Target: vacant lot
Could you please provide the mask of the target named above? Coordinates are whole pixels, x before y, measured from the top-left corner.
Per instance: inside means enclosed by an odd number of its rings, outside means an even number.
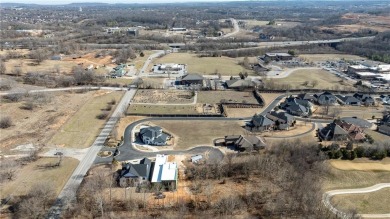
[[[93,142],[98,134],[99,134],[100,130],[105,123],[105,120],[100,120],[95,117],[99,114],[102,113],[102,109],[106,109],[107,103],[114,99],[115,99],[117,104],[124,92],[112,91],[101,91],[96,92],[93,99],[89,100],[74,116],[69,119],[59,132],[57,132],[49,142],[50,145],[54,145],[75,148],[85,148],[90,146]],[[114,110],[116,105],[112,107],[111,113]]]
[[[375,142],[384,143],[388,143],[389,141],[389,136],[387,135],[385,135],[376,131],[375,131],[368,129],[364,131],[366,132],[365,133],[370,135],[374,140]]]
[[[287,84],[292,86],[292,88],[312,88],[311,81],[318,81],[314,88],[324,89],[341,88],[353,88],[351,84],[349,84],[345,81],[344,81],[332,74],[324,70],[320,69],[301,69],[292,72],[288,77],[283,78],[273,79],[276,84]],[[304,85],[305,81],[310,83],[308,85]]]
[[[303,54],[298,56],[300,57],[298,58],[302,58],[308,61],[308,62],[327,61],[338,61],[342,59],[349,60],[361,60],[365,59],[365,58],[354,55],[342,54]]]
[[[340,170],[349,170],[370,171],[390,171],[390,158],[386,158],[380,161],[373,161],[366,158],[359,158],[361,159],[356,159],[352,161],[344,160],[333,160],[329,161],[332,166],[332,167],[336,168]]]
[[[236,91],[202,91],[198,92],[198,97],[197,102],[200,103],[216,104],[221,103],[221,99],[225,102],[234,103],[241,103],[246,102],[244,103],[258,104],[258,102],[255,98],[253,93],[249,91],[242,92]]]
[[[372,116],[375,116],[377,118],[381,118],[385,109],[383,106],[372,107],[356,106],[342,106],[341,108],[340,106],[341,112],[340,117],[351,117],[355,116],[359,118],[366,119],[372,119]]]
[[[118,84],[122,85],[122,86],[131,84],[132,83],[132,79],[126,78],[107,78],[105,81],[105,82],[113,84]]]
[[[133,103],[159,103],[164,104],[162,103],[169,104],[185,104],[192,103],[193,101],[193,97],[191,91],[187,91],[167,90],[151,90],[148,89],[144,90],[138,90],[133,100]]]
[[[245,130],[241,127],[243,124],[237,121],[153,121],[154,125],[160,126],[175,136],[175,149],[184,149],[196,146],[212,146],[214,139],[223,137],[227,135],[237,135],[244,134]]]
[[[1,198],[9,197],[7,196],[11,195],[16,196],[24,195],[29,192],[29,188],[30,189],[37,184],[52,184],[55,188],[57,195],[60,192],[75,168],[79,164],[78,160],[71,158],[63,158],[61,166],[57,167],[42,167],[45,165],[49,165],[57,163],[59,159],[57,158],[41,158],[36,161],[23,166],[16,171],[17,177],[12,181],[6,181],[1,187]]]
[[[35,146],[45,146],[54,134],[58,134],[58,132],[63,125],[68,120],[87,102],[94,99],[95,90],[90,92],[82,93],[54,92],[41,94],[46,98],[48,102],[40,104],[31,110],[22,109],[28,99],[26,98],[20,102],[10,102],[7,100],[1,99],[0,108],[0,117],[9,116],[12,120],[13,125],[6,129],[2,129],[0,136],[1,153],[5,154],[14,153],[18,153],[21,151],[15,150],[9,150],[19,145],[32,143]]]
[[[36,65],[35,61],[30,59],[10,59],[5,62],[7,73],[12,73],[12,71],[19,68],[22,70],[22,74],[24,74],[28,72],[49,72],[53,73],[58,71],[62,73],[63,72],[67,74],[69,74],[70,73],[72,68],[76,66],[77,66],[77,64],[73,62],[56,60],[46,60],[41,63],[38,65]]]
[[[187,64],[188,72],[192,73],[207,74],[215,74],[216,71],[222,75],[226,75],[231,76],[229,75],[237,76],[241,72],[247,72],[252,76],[253,72],[244,68],[238,64],[240,59],[236,59],[227,57],[205,57],[199,58],[196,54],[184,53],[171,53],[158,59],[153,60],[153,64],[162,63],[170,63]],[[148,68],[150,69],[153,67],[151,66]]]
[[[332,204],[342,211],[356,210],[359,214],[383,214],[390,213],[389,205],[390,203],[390,188],[385,188],[374,192],[359,194],[353,194],[337,195],[332,198]]]

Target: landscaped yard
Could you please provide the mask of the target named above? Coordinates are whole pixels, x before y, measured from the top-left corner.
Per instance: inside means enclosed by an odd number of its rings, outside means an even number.
[[[390,213],[390,188],[384,188],[374,192],[359,194],[351,194],[337,195],[333,197],[331,201],[334,206],[343,211],[347,212],[351,210],[356,210],[357,213],[362,214],[383,214]]]
[[[85,148],[91,146],[96,137],[107,120],[98,120],[96,116],[102,113],[102,109],[106,108],[108,102],[115,98],[117,104],[124,93],[121,91],[105,91],[101,90],[96,92],[95,97],[87,102],[85,104],[74,116],[69,119],[59,132],[56,133],[50,141],[48,145],[54,145],[75,148]],[[112,107],[111,113],[112,113],[116,105]]]
[[[6,181],[0,188],[1,199],[8,197],[10,195],[14,196],[18,196],[27,194],[32,187],[38,184],[51,184],[54,188],[57,195],[60,192],[79,162],[78,160],[71,158],[63,158],[60,167],[43,167],[41,166],[54,164],[58,162],[59,158],[40,158],[36,161],[28,164],[21,167],[16,173],[16,178],[11,181]]]
[[[145,89],[143,90],[138,90],[132,102],[135,103],[145,103],[176,104],[186,104],[193,103],[194,99],[193,94],[191,91],[169,90],[157,90]]]
[[[196,146],[213,146],[213,140],[217,138],[222,138],[227,135],[237,135],[244,134],[245,130],[241,126],[244,124],[237,121],[209,121],[205,120],[201,121],[171,121],[166,120],[162,121],[153,121],[153,124],[160,126],[171,134],[175,135],[175,149],[185,149]]]
[[[227,57],[205,57],[199,58],[196,54],[186,53],[171,53],[160,58],[153,60],[153,64],[164,63],[168,63],[187,64],[187,70],[189,73],[208,74],[215,74],[216,71],[222,75],[234,76],[238,76],[239,72],[248,72],[248,74],[253,75],[253,71],[244,68],[238,64],[240,59],[231,58]],[[150,69],[152,68],[152,64],[149,68]]]
[[[197,110],[197,106],[193,105],[182,105],[178,106],[172,105],[162,105],[164,106],[158,105],[149,105],[135,104],[131,104],[128,109],[126,113],[130,113],[145,114],[146,117],[148,113],[149,114],[180,114],[184,115],[189,114],[200,114]]]
[[[221,100],[226,100],[223,102],[236,103],[242,103],[244,102],[254,104],[258,104],[258,102],[254,96],[253,92],[247,91],[243,92],[235,91],[199,91],[198,93],[198,97],[197,102],[200,103],[217,104],[221,103]]]
[[[321,69],[300,69],[294,71],[288,76],[284,78],[279,78],[271,79],[277,84],[287,84],[292,86],[292,88],[312,88],[311,81],[317,81],[317,85],[313,88],[322,89],[327,89],[338,88],[338,89],[343,88],[353,88],[351,84],[349,84],[346,80],[342,81],[342,79],[337,77],[333,74]],[[303,85],[306,81],[310,83],[307,85]]]

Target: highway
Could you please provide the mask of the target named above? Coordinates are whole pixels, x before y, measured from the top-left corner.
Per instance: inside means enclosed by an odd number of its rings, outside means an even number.
[[[111,117],[109,118],[101,132],[87,152],[68,180],[64,187],[57,198],[55,203],[49,211],[47,218],[60,218],[62,211],[66,204],[75,200],[77,190],[81,183],[85,175],[92,165],[96,158],[97,154],[103,147],[104,142],[116,124],[120,117],[125,111],[131,100],[134,96],[136,92],[136,89],[132,89],[127,91],[117,106]]]
[[[351,215],[341,211],[334,207],[331,203],[331,198],[336,195],[349,194],[357,194],[374,192],[380,190],[384,188],[390,187],[390,183],[379,183],[381,184],[377,184],[370,187],[353,189],[344,189],[328,191],[329,192],[324,193],[323,198],[323,202],[326,207],[335,214],[339,217],[344,218],[351,218]],[[390,218],[390,209],[388,214],[359,214],[358,216],[365,218]]]

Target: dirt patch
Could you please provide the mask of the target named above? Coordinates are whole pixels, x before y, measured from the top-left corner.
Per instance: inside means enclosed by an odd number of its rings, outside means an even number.
[[[344,160],[333,160],[329,161],[332,166],[333,167],[340,170],[349,170],[370,171],[390,171],[390,158],[386,158],[381,161],[373,161],[366,158],[359,158],[361,159],[356,159],[352,161]]]

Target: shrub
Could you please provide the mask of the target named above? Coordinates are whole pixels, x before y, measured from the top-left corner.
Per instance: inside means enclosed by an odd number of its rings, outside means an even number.
[[[8,94],[3,97],[3,98],[8,100],[12,102],[18,102],[22,99],[24,95],[20,93],[16,93],[12,94]]]
[[[99,114],[99,116],[98,114],[96,118],[99,119],[101,119],[102,120],[107,118],[109,114],[108,112],[103,112]]]
[[[10,117],[8,116],[1,118],[0,121],[0,128],[3,129],[10,127],[12,125],[12,121]]]
[[[107,105],[105,109],[106,111],[110,111],[112,108],[112,106],[111,105]]]
[[[27,103],[26,101],[22,107],[21,105],[21,109],[29,110],[33,110],[35,106],[35,104],[31,101],[27,101]]]
[[[109,104],[114,105],[116,104],[116,100],[113,98],[109,103]]]

